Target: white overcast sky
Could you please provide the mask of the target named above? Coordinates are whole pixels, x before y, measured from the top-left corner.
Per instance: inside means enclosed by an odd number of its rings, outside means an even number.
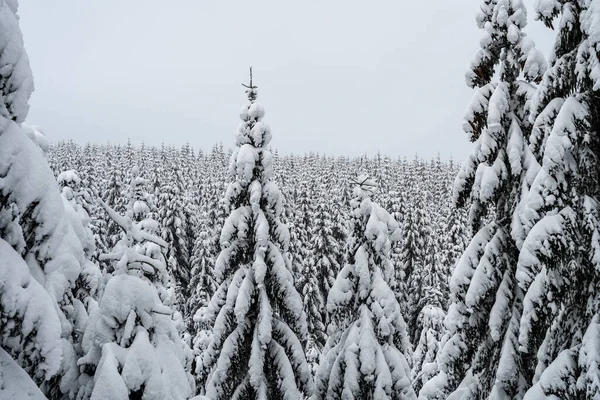
[[[474,21],[480,0],[372,0],[305,0],[301,1],[263,0],[244,1],[236,0],[20,0],[21,25],[36,85],[27,122],[41,125],[50,140],[73,139],[78,142],[124,142],[183,145],[187,140],[196,148],[208,149],[218,141],[231,148],[239,119],[238,112],[245,99],[241,83],[247,81],[247,66],[254,65],[255,82],[259,87],[259,100],[266,108],[265,121],[271,126],[274,137],[272,144],[283,153],[304,153],[312,150],[332,154],[356,155],[381,151],[390,155],[434,157],[439,151],[445,157],[465,158],[471,146],[461,128],[462,114],[472,94],[464,83],[464,70],[477,49],[481,34]],[[533,0],[526,0],[530,21],[527,31],[546,55],[550,49],[554,34],[533,18]]]

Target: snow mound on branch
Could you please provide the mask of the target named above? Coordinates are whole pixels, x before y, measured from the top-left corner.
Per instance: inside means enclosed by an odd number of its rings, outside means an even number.
[[[14,360],[0,347],[0,399],[5,399],[24,400],[28,399],[33,400],[46,400],[46,398],[27,374],[24,370],[20,368]]]
[[[32,141],[42,150],[45,155],[47,155],[50,149],[50,143],[39,126],[35,125],[29,125],[23,122],[22,127],[23,131],[27,136]]]
[[[19,19],[16,14],[18,6],[16,1],[0,1],[0,30],[2,34],[0,38],[0,73],[5,80],[0,91],[0,115],[6,119],[21,123],[25,120],[29,109],[28,101],[34,89],[33,79],[27,54],[24,49],[23,38],[19,25]]]
[[[19,254],[15,252],[7,242],[0,238],[0,312],[4,325],[0,327],[1,341],[2,347],[12,352],[19,362],[25,362],[40,361],[39,370],[35,373],[49,378],[57,372],[60,366],[61,350],[60,334],[61,330],[59,318],[46,291],[36,280],[31,277],[28,267]],[[22,348],[34,346],[35,350],[28,351],[26,356]],[[14,330],[15,323],[21,329]],[[22,360],[27,356],[34,360]]]

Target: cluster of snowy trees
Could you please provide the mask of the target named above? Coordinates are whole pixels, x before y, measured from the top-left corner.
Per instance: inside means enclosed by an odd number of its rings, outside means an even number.
[[[212,399],[249,398],[304,398],[313,394],[319,398],[339,397],[348,390],[342,381],[355,379],[352,390],[357,399],[372,393],[415,397],[412,381],[433,360],[442,336],[431,330],[443,321],[449,298],[448,276],[467,242],[466,213],[451,206],[451,183],[458,170],[453,162],[395,159],[387,157],[335,158],[316,155],[278,157],[267,148],[272,135],[262,120],[264,109],[256,103],[257,89],[250,86],[236,137],[236,151],[225,152],[220,144],[206,154],[189,148],[104,145],[80,145],[63,141],[49,147],[48,162],[56,176],[64,198],[76,212],[83,227],[78,233],[86,253],[86,262],[100,272],[101,295],[93,298],[77,364],[88,375],[76,396],[132,396],[151,381],[129,386],[124,358],[146,349],[160,339],[149,336],[157,324],[172,323],[163,329],[180,373],[174,386],[186,387],[184,377],[194,377],[191,387]],[[137,286],[152,285],[157,295],[153,299],[141,296]],[[357,358],[353,369],[340,360],[341,355]],[[153,315],[154,321],[145,325],[137,310]],[[105,383],[121,375],[124,385],[112,386]],[[373,380],[385,368],[389,379]],[[405,317],[415,324],[406,326]],[[158,370],[163,368],[159,353]]]
[[[594,399],[600,397],[598,275],[600,240],[598,226],[599,158],[600,20],[600,2],[596,0],[537,0],[534,10],[536,18],[556,31],[556,42],[547,62],[524,32],[528,19],[522,0],[482,0],[477,22],[483,33],[479,48],[466,75],[467,84],[476,91],[464,118],[464,128],[474,145],[472,153],[462,166],[454,187],[454,201],[459,206],[469,204],[469,225],[473,231],[473,238],[458,263],[450,281],[451,303],[445,323],[448,337],[437,357],[438,371],[423,387],[419,394],[426,399]]]
[[[467,244],[466,212],[452,207],[451,184],[459,169],[452,161],[391,158],[381,155],[357,158],[329,157],[316,154],[279,156],[276,152],[270,159],[275,181],[281,189],[281,213],[277,218],[289,232],[285,256],[307,320],[306,355],[311,373],[316,374],[320,357],[329,337],[328,326],[334,317],[327,310],[328,294],[353,249],[347,242],[352,238],[354,218],[352,202],[357,170],[372,176],[369,197],[378,201],[400,228],[389,245],[388,264],[385,277],[404,316],[409,322],[410,348],[420,345],[413,376],[419,375],[421,366],[433,361],[442,333],[433,338],[424,333],[432,330],[431,324],[442,324],[448,305],[449,294],[448,279],[454,264]],[[69,185],[75,192],[86,194],[80,203],[86,210],[92,235],[96,238],[97,248],[112,249],[119,238],[110,232],[114,219],[96,202],[103,201],[114,210],[125,213],[131,200],[131,178],[139,174],[145,177],[136,186],[158,224],[159,236],[166,242],[165,255],[166,264],[173,277],[176,309],[182,314],[185,324],[184,338],[197,357],[201,356],[213,337],[212,326],[219,310],[211,305],[210,300],[220,289],[225,296],[229,289],[221,286],[224,278],[218,266],[224,240],[232,246],[231,239],[222,237],[229,228],[227,219],[239,206],[232,206],[227,190],[233,171],[227,162],[236,154],[216,144],[209,153],[195,151],[187,145],[182,148],[88,144],[84,146],[68,141],[50,145],[48,161],[62,186],[66,175],[74,175],[79,180]],[[194,369],[198,384],[203,385],[202,371]],[[108,267],[98,260],[101,269]]]
[[[600,219],[599,214],[600,0],[548,0],[536,2],[535,17],[557,32],[556,44],[547,61],[524,32],[528,16],[521,0],[482,0],[477,22],[484,35],[465,78],[475,94],[465,113],[464,126],[474,150],[464,163],[367,157],[280,156],[269,147],[272,136],[252,82],[246,87],[247,103],[242,106],[233,152],[217,145],[207,154],[190,148],[48,143],[39,127],[25,124],[33,81],[18,22],[16,0],[0,0],[0,396],[44,399],[242,399],[595,399],[600,397]]]

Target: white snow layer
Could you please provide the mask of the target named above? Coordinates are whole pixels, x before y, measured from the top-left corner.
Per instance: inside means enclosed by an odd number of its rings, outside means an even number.
[[[19,367],[6,351],[0,348],[0,399],[13,400],[46,400],[46,398],[24,370]]]
[[[38,374],[43,377],[48,378],[57,372],[60,366],[61,352],[61,343],[60,339],[61,329],[60,320],[54,309],[52,301],[42,286],[32,277],[26,264],[18,253],[5,241],[0,238],[0,304],[0,316],[7,321],[0,329],[2,347],[10,351],[21,363],[25,357],[29,357],[28,362],[35,361],[40,361]],[[31,349],[27,353],[23,351],[25,346]],[[14,330],[15,325],[20,328]]]

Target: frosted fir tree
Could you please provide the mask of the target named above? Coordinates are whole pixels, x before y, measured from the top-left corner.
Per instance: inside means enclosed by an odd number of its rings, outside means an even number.
[[[336,160],[332,160],[333,162],[329,172],[332,178],[328,192],[331,197],[330,199],[331,205],[332,237],[338,246],[332,254],[339,268],[336,272],[335,276],[345,263],[346,254],[345,253],[345,247],[349,232],[348,224],[349,212],[349,202],[345,192],[348,186],[347,179],[341,176],[340,169]]]
[[[327,338],[326,326],[328,322],[327,313],[324,307],[330,289],[334,283],[338,272],[341,268],[340,264],[344,241],[338,242],[335,236],[335,224],[333,218],[333,205],[330,201],[326,201],[325,195],[332,189],[331,184],[327,179],[314,192],[317,198],[311,225],[305,227],[310,235],[304,240],[309,240],[312,244],[312,248],[305,261],[303,273],[304,281],[302,288],[304,307],[306,312],[309,332],[309,341],[307,347],[307,357],[314,375],[320,355]]]
[[[324,278],[320,272],[318,264],[314,264],[309,261],[303,271],[305,278],[302,287],[302,296],[307,319],[309,334],[309,339],[306,348],[306,354],[313,376],[316,372],[316,369],[318,365],[321,352],[327,338],[325,323],[326,316],[323,315],[323,306],[326,301],[320,289],[320,284]]]
[[[171,157],[172,167],[166,174],[172,174],[172,177],[163,181],[158,192],[157,206],[159,212],[158,219],[162,228],[161,236],[168,244],[167,259],[169,267],[183,298],[187,297],[189,288],[190,274],[190,269],[189,262],[190,254],[188,234],[188,220],[185,212],[187,207],[184,201],[185,197],[185,186],[181,171],[177,165],[178,160],[173,156]],[[170,152],[174,153],[173,148]]]
[[[196,252],[193,259],[194,266],[190,283],[193,288],[187,304],[187,319],[186,323],[188,332],[193,336],[193,346],[196,354],[199,355],[206,347],[206,339],[210,329],[215,320],[203,320],[201,316],[201,309],[207,307],[218,286],[214,274],[214,260],[209,257],[209,252],[211,244],[210,238],[206,230],[202,230],[199,234],[196,243],[198,244]],[[194,318],[198,312],[198,317]]]
[[[96,248],[94,235],[90,227],[91,223],[90,213],[92,212],[92,191],[83,186],[81,179],[75,170],[68,170],[60,173],[56,179],[61,189],[61,193],[75,212],[81,222],[81,229],[78,235],[81,239],[83,248],[87,258],[91,260],[96,254]]]
[[[125,216],[121,216],[100,199],[101,204],[109,215],[122,230],[121,239],[110,253],[102,255],[102,259],[111,261],[112,273],[109,277],[102,297],[97,306],[90,314],[89,322],[83,338],[83,349],[85,354],[77,363],[91,378],[82,382],[78,398],[97,400],[106,399],[124,400],[133,398],[156,399],[187,399],[193,394],[194,386],[189,370],[191,361],[191,352],[182,341],[173,316],[174,310],[161,300],[159,287],[163,285],[168,274],[163,252],[167,245],[157,234],[159,230],[155,222],[141,217],[147,206],[135,198],[136,188],[142,182],[134,168],[127,198],[129,199]]]
[[[95,244],[95,238],[90,227],[91,220],[88,213],[92,206],[92,194],[87,188],[83,187],[81,180],[75,170],[61,172],[57,178],[63,199],[63,205],[65,210],[63,218],[76,236],[77,242],[70,240],[63,244],[83,249],[83,254],[78,252],[77,260],[81,267],[80,273],[71,290],[73,294],[73,310],[67,309],[74,320],[74,331],[71,338],[76,352],[80,353],[82,336],[88,316],[89,309],[95,304],[102,293],[104,284],[102,273],[97,263],[97,252]],[[72,369],[76,369],[75,360],[81,354],[72,354]],[[76,371],[70,371],[66,376],[76,377]]]
[[[442,254],[442,263],[446,266],[448,279],[453,274],[455,266],[469,243],[471,237],[471,233],[467,226],[467,213],[465,208],[460,208],[455,205],[451,194],[455,176],[458,174],[458,167],[451,158],[448,167],[444,172],[441,178],[450,191],[444,206],[437,230],[439,233],[440,246]]]
[[[393,187],[394,192],[390,196],[390,204],[388,205],[390,214],[398,223],[402,230],[403,229],[407,212],[408,192],[405,187],[404,183],[406,179],[402,166],[402,161],[399,157],[391,171],[393,173],[395,184]],[[405,298],[400,297],[401,293],[406,293],[405,287],[406,277],[402,262],[403,250],[402,246],[403,240],[400,240],[392,246],[390,258],[395,269],[394,279],[392,288],[396,294],[398,299],[405,302]],[[401,305],[402,310],[405,311],[402,305]]]
[[[415,334],[414,342],[415,350],[413,355],[411,375],[416,393],[420,390],[423,384],[439,372],[435,358],[443,343],[447,339],[446,332],[443,322],[446,315],[449,292],[448,285],[448,269],[443,263],[441,249],[436,246],[435,238],[429,241],[426,257],[425,267],[419,275],[420,288],[417,299],[414,303],[419,311],[414,330]]]
[[[399,239],[400,231],[397,223],[387,212],[371,200],[376,184],[365,175],[358,177],[351,202],[352,210],[352,227],[348,245],[348,262],[342,269],[329,293],[327,308],[332,320],[328,329],[330,335],[323,353],[316,380],[316,392],[312,399],[417,399],[410,381],[410,371],[407,361],[410,351],[406,325],[400,311],[400,307],[388,284],[394,271],[389,258],[392,243]]]
[[[205,174],[201,184],[202,188],[201,193],[200,207],[197,219],[199,223],[192,254],[190,259],[191,275],[190,282],[191,294],[186,304],[188,331],[194,336],[199,334],[199,329],[206,329],[211,327],[215,320],[200,322],[192,320],[199,309],[207,306],[217,287],[214,272],[214,264],[220,250],[219,240],[221,231],[227,214],[226,208],[222,198],[224,193],[225,181],[222,163],[222,148],[215,146],[205,166],[210,172]]]
[[[424,384],[440,372],[439,365],[436,357],[448,338],[448,332],[444,324],[444,320],[448,310],[450,294],[449,279],[453,272],[457,260],[465,249],[467,240],[466,229],[464,225],[465,213],[451,205],[441,209],[448,213],[445,217],[441,214],[435,227],[436,232],[429,244],[429,250],[426,256],[426,268],[423,273],[421,298],[418,302],[419,312],[416,331],[418,335],[415,339],[415,350],[413,355],[411,375],[415,391],[419,392]]]
[[[224,199],[226,169],[222,145],[215,145],[204,164],[205,175],[203,180],[200,205],[201,212],[198,216],[199,224],[199,233],[196,238],[190,263],[192,268],[190,281],[191,293],[186,305],[186,321],[188,332],[190,333],[194,354],[199,357],[206,348],[212,337],[212,329],[217,315],[206,311],[211,299],[219,286],[214,273],[215,261],[220,251],[220,234],[228,213],[227,207]]]
[[[118,170],[119,166],[118,160],[116,157],[112,162],[107,165],[108,169],[104,171],[109,176],[107,184],[102,193],[101,198],[107,205],[119,212],[123,212],[123,183],[120,171]],[[104,234],[101,236],[104,238],[103,243],[99,246],[107,250],[112,249],[118,240],[120,240],[120,229],[117,224],[103,213],[104,218]],[[115,149],[110,149],[106,152],[111,152]]]
[[[271,139],[270,129],[263,123],[264,108],[256,103],[257,91],[251,80],[246,92],[250,101],[240,112],[241,123],[236,134],[237,151],[232,156],[229,171],[232,180],[227,190],[226,199],[230,213],[221,232],[221,251],[216,263],[215,271],[220,284],[209,306],[218,315],[214,324],[212,340],[199,361],[199,375],[206,380],[205,395],[212,400],[226,399],[283,398],[302,399],[312,393],[312,381],[304,353],[307,336],[306,317],[302,309],[302,299],[295,289],[289,261],[286,254],[289,242],[289,233],[286,226],[281,223],[282,199],[277,185],[272,179],[272,156],[267,147]]]
[[[439,247],[441,251],[441,262],[446,270],[445,274],[448,282],[454,270],[455,266],[468,244],[470,236],[466,224],[466,214],[463,209],[459,209],[450,203],[445,209],[446,214],[441,220],[438,231]]]
[[[79,329],[84,325],[87,317],[84,305],[77,299],[77,282],[81,274],[85,255],[73,225],[72,214],[68,215],[57,184],[39,142],[32,139],[31,132],[21,126],[28,113],[28,101],[33,89],[33,81],[18,22],[16,1],[0,1],[0,79],[3,83],[0,92],[0,242],[3,262],[0,266],[2,312],[2,346],[40,385],[45,394],[53,398],[65,397],[74,393],[79,375],[76,364],[76,357]],[[57,331],[60,336],[57,343]]]
[[[312,199],[315,192],[316,181],[311,171],[314,159],[307,156],[303,158],[305,167],[299,174],[300,182],[295,183],[294,188],[296,201],[294,208],[294,215],[292,228],[294,232],[295,243],[293,245],[291,254],[293,270],[295,274],[297,290],[301,293],[308,277],[304,271],[309,268],[308,261],[312,253],[313,242],[311,239],[312,223],[314,216],[315,209]]]
[[[600,79],[598,72],[600,40],[600,4],[596,1],[548,1],[535,3],[536,17],[549,27],[558,30],[550,64],[531,102],[533,128],[529,147],[541,165],[522,204],[521,215],[523,242],[517,266],[518,284],[525,292],[518,336],[519,347],[535,367],[533,386],[525,396],[526,400],[564,398],[591,399],[600,398],[599,343],[600,326],[598,317],[600,300],[599,272],[600,260],[598,200],[600,195],[598,151],[600,125],[598,120]]]
[[[139,229],[147,234],[155,236],[160,236],[161,232],[161,225],[153,218],[157,213],[154,196],[148,192],[150,181],[141,176],[140,169],[134,165],[128,173],[128,186],[124,193],[124,197],[127,201],[126,212],[126,216],[132,219],[133,223],[138,225]],[[174,319],[180,322],[181,316],[178,310],[175,310],[177,306],[175,283],[170,271],[166,270],[155,274],[153,281],[162,302],[167,306],[174,308]],[[136,251],[157,261],[162,264],[168,265],[166,260],[167,248],[164,244],[149,240],[135,242]],[[181,329],[184,327],[180,326],[177,328]]]
[[[521,398],[530,383],[532,373],[531,364],[520,354],[517,340],[523,295],[515,280],[518,249],[512,223],[519,200],[530,181],[533,164],[527,141],[531,128],[527,115],[525,105],[535,89],[531,82],[537,81],[546,68],[544,59],[522,31],[527,22],[526,10],[521,0],[483,0],[476,22],[484,34],[480,47],[466,75],[468,85],[476,90],[473,99],[466,112],[463,126],[471,141],[475,143],[473,151],[463,165],[455,182],[454,197],[457,205],[464,206],[470,203],[469,223],[476,233],[457,265],[450,282],[451,303],[446,320],[449,336],[438,358],[440,372],[423,386],[419,396],[430,399],[444,399],[451,394],[462,399],[488,399]]]
[[[448,310],[449,300],[449,279],[453,271],[456,261],[466,246],[467,239],[465,234],[464,221],[464,210],[457,211],[452,202],[452,192],[453,180],[457,172],[451,164],[444,164],[439,155],[430,162],[427,174],[427,194],[426,205],[427,213],[430,217],[430,236],[425,258],[429,276],[436,279],[435,289],[441,294],[439,304],[435,304],[444,310]],[[449,179],[451,173],[453,178]]]
[[[193,249],[192,257],[190,258],[191,274],[190,282],[191,294],[186,303],[186,322],[191,338],[194,353],[197,357],[202,354],[210,342],[212,335],[212,327],[217,316],[211,312],[205,312],[218,286],[214,271],[215,263],[221,249],[220,244],[221,230],[229,213],[224,198],[225,190],[227,186],[225,182],[227,169],[223,144],[214,145],[209,155],[202,156],[202,179],[199,204],[200,210],[198,217],[199,226]]]
[[[191,272],[191,259],[193,252],[195,242],[195,238],[199,229],[200,223],[199,215],[201,192],[203,189],[199,177],[200,168],[195,168],[195,163],[196,159],[193,148],[187,142],[180,150],[178,159],[180,160],[181,170],[181,175],[184,186],[182,191],[183,203],[183,214],[186,222],[184,228],[185,234],[188,264],[189,271]]]
[[[214,272],[215,262],[218,251],[213,239],[211,227],[217,227],[217,221],[211,219],[207,217],[208,212],[204,211],[200,216],[202,222],[200,226],[200,231],[197,236],[191,263],[192,267],[190,284],[191,288],[191,293],[186,305],[186,323],[187,329],[191,337],[194,353],[197,357],[205,350],[212,335],[211,329],[214,322],[215,315],[209,313],[212,318],[205,318],[204,310],[208,305],[218,286]]]
[[[436,359],[438,353],[447,339],[446,330],[444,326],[444,320],[446,316],[446,312],[438,305],[428,304],[421,309],[419,317],[420,333],[415,348],[412,359],[412,364],[411,377],[415,391],[419,392],[424,383],[428,381],[439,372],[439,368]]]
[[[431,235],[429,218],[426,212],[426,203],[425,188],[417,182],[425,177],[421,161],[416,159],[413,164],[415,168],[412,172],[413,181],[409,189],[412,201],[408,204],[404,220],[403,237],[401,248],[401,266],[404,276],[404,280],[399,286],[400,291],[396,294],[403,303],[405,316],[408,323],[410,340],[414,343],[419,332],[418,319],[422,306],[421,302],[423,297],[423,275],[432,265],[434,259],[428,259],[428,250],[432,250],[430,246]]]
[[[14,359],[38,384],[53,377],[60,372],[62,351],[61,336],[61,323],[58,315],[53,305],[53,300],[41,284],[32,277],[28,266],[20,255],[4,240],[0,239],[0,295],[0,341],[0,352],[6,350]]]

